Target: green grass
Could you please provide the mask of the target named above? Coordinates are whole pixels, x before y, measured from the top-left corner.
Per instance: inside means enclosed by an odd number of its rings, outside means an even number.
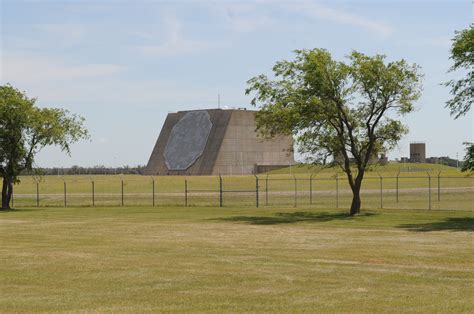
[[[378,174],[387,175],[396,175],[400,172],[400,175],[426,175],[426,173],[430,173],[432,175],[437,175],[439,172],[446,176],[461,176],[467,173],[463,173],[458,169],[448,166],[439,164],[423,163],[402,163],[390,162],[390,163],[383,165],[378,164],[367,167],[367,174],[369,175],[373,174],[378,175]],[[287,167],[269,172],[269,174],[296,174],[294,175],[313,173],[316,175],[322,176],[326,175],[330,176],[336,173],[343,174],[342,170],[338,166],[330,167],[324,167],[316,165],[298,164],[291,167]]]
[[[472,294],[474,278],[473,251],[474,212],[470,211],[368,210],[353,219],[338,209],[288,208],[269,208],[181,208],[122,207],[106,208],[28,208],[0,213],[0,259],[2,267],[0,274],[0,312],[55,312],[60,311],[83,312],[245,312],[254,311],[277,312],[467,312],[472,312],[474,305]]]
[[[123,179],[124,197],[124,205],[129,206],[135,205],[148,206],[152,204],[153,179],[155,183],[155,205],[160,206],[182,206],[185,202],[184,188],[186,179],[188,186],[188,205],[193,206],[219,206],[219,178],[215,176],[170,176],[154,177],[134,175],[120,176],[109,175],[91,176],[44,176],[39,179],[39,206],[64,206],[64,184],[66,184],[67,206],[92,206],[92,182],[94,182],[94,206],[120,206],[122,202],[121,191]],[[396,194],[397,180],[394,165],[389,164],[380,171],[373,170],[367,173],[362,186],[362,200],[365,207],[376,209],[381,207],[380,194],[380,174],[382,178],[382,194],[383,208],[429,209],[429,185],[431,184],[431,209],[474,210],[474,176],[451,169],[442,173],[438,182],[437,171],[429,172],[431,180],[426,172],[417,171],[400,173],[399,183],[399,199],[397,203]],[[261,206],[286,206],[293,207],[295,203],[295,177],[296,179],[296,206],[310,205],[311,197],[316,208],[336,207],[336,180],[334,176],[338,174],[339,197],[338,202],[341,206],[348,206],[351,200],[351,192],[345,176],[334,169],[324,169],[319,172],[312,172],[314,167],[292,167],[295,171],[294,175],[281,173],[263,174],[259,176],[259,201]],[[35,177],[21,177],[21,184],[15,185],[14,204],[21,207],[36,205],[36,186]],[[255,176],[224,176],[223,181],[224,190],[241,191],[255,191],[256,181]],[[224,193],[224,206],[256,206],[256,192]],[[445,166],[426,164],[431,167],[450,168]],[[423,164],[411,164],[410,167],[423,167]]]

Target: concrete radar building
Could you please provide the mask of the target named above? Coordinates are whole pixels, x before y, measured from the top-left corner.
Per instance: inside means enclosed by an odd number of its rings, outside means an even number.
[[[216,175],[249,174],[262,172],[283,167],[294,164],[293,141],[292,136],[281,136],[271,139],[263,139],[257,135],[255,118],[256,112],[242,109],[236,110],[211,109],[208,110],[182,111],[168,114],[146,168],[143,174],[150,175]]]
[[[410,162],[417,163],[425,163],[426,161],[426,146],[424,142],[414,142],[410,143]]]

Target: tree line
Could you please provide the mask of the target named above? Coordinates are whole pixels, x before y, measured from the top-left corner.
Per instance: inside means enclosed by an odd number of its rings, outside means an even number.
[[[133,166],[107,167],[102,165],[95,165],[97,166],[89,167],[74,166],[70,167],[37,167],[33,169],[25,170],[20,175],[117,175],[122,174],[127,175],[131,174],[138,175],[142,175],[146,166],[143,165]]]

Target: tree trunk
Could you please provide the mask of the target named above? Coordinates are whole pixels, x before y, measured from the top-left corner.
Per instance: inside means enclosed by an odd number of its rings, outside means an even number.
[[[7,199],[6,201],[8,205],[8,208],[10,208],[10,206],[13,194],[13,182],[11,181],[8,182],[7,195]]]
[[[361,204],[360,191],[360,186],[356,191],[354,188],[353,193],[353,197],[351,206],[350,211],[350,215],[353,216],[359,213],[360,213]]]
[[[10,205],[11,193],[10,194],[9,192],[10,189],[9,188],[10,185],[8,180],[4,176],[3,180],[2,193],[2,209],[10,209]],[[9,193],[10,195],[9,197]]]
[[[350,210],[350,215],[353,216],[359,213],[360,213],[361,204],[360,191],[362,184],[363,173],[359,175],[358,175],[352,188],[353,196],[353,198]]]

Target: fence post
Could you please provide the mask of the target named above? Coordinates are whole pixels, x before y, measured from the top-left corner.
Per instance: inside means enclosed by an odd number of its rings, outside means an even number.
[[[123,177],[121,180],[121,205],[123,208],[124,204],[124,186]]]
[[[428,172],[429,189],[429,209],[430,211],[432,207],[431,204],[431,176]]]
[[[398,204],[399,200],[399,182],[400,170],[397,174],[396,181],[396,201]]]
[[[222,177],[219,173],[219,207],[223,207],[223,182]]]
[[[268,174],[266,175],[265,184],[265,205],[269,206],[268,205]]]
[[[313,203],[312,198],[312,182],[314,173],[312,173],[310,177],[310,182],[309,186],[310,192],[309,190],[310,194],[310,205],[314,204]]]
[[[64,207],[67,207],[67,188],[66,181],[64,181]]]
[[[36,199],[37,207],[39,207],[39,182],[36,182]]]
[[[155,204],[155,181],[153,177],[152,178],[152,205],[154,208]]]
[[[437,186],[438,192],[437,194],[438,202],[440,202],[440,190],[441,192],[440,185],[440,178],[441,170],[438,174],[437,178],[438,182],[437,180]]]
[[[92,190],[91,189],[92,193],[92,207],[95,207],[95,187],[93,179],[91,182]]]
[[[295,175],[293,173],[294,183],[294,206],[296,209],[297,205],[297,179]]]
[[[336,187],[336,208],[339,208],[339,191],[338,178],[338,174],[335,175]]]
[[[259,208],[259,179],[257,175],[255,175],[256,181],[256,207]]]
[[[14,189],[12,189],[11,196],[11,207],[14,208]]]
[[[380,174],[379,176],[380,182],[380,208],[383,209],[383,178]]]
[[[189,206],[188,205],[188,189],[187,180],[186,177],[184,182],[185,184],[185,207]]]

